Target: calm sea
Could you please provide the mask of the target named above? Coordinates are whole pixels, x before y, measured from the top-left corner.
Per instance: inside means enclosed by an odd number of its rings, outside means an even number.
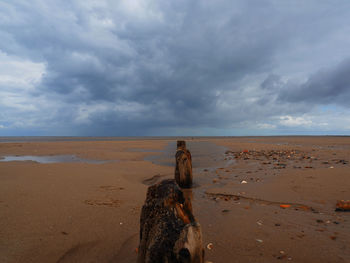
[[[194,139],[217,138],[226,138],[222,136],[215,136],[211,137],[205,136],[182,136],[184,137],[178,136],[150,136],[128,137],[85,137],[63,136],[17,136],[1,137],[0,135],[0,143],[3,142],[44,142],[67,141],[121,141],[144,140],[175,140],[179,139],[188,140]],[[230,135],[226,137],[231,137]]]

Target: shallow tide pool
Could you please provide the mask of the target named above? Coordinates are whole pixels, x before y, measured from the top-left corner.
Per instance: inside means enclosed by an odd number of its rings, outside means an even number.
[[[74,155],[60,155],[40,156],[36,156],[29,155],[25,156],[6,156],[0,157],[0,162],[21,161],[32,161],[40,163],[62,163],[80,162],[98,164],[106,163],[108,161],[86,159],[80,158]]]

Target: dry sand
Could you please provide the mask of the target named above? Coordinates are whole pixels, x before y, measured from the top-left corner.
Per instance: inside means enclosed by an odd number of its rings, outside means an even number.
[[[349,137],[245,137],[241,138],[197,138],[186,141],[193,156],[195,187],[186,193],[193,196],[194,214],[201,225],[205,244],[213,243],[212,249],[205,248],[206,260],[216,263],[221,262],[350,262],[350,212],[334,212],[336,201],[340,199],[350,199],[350,144]],[[173,167],[175,148],[174,140],[130,140],[125,141],[20,142],[0,144],[0,156],[17,155],[75,155],[80,158],[109,161],[101,164],[81,162],[71,163],[53,163],[45,164],[28,161],[0,162],[0,262],[135,262],[138,242],[140,212],[144,201],[148,185],[163,179],[173,177],[174,171]],[[281,203],[290,206],[284,209],[280,207]]]

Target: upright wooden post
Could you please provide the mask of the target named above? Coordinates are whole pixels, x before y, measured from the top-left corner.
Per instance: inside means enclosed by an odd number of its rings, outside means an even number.
[[[185,198],[182,191],[173,179],[163,180],[163,181],[148,188],[146,200],[142,209],[140,221],[140,241],[138,251],[137,263],[153,263],[157,262],[178,263],[182,262],[191,263],[204,263],[204,253],[202,241],[202,236],[200,224],[196,221],[191,211],[192,207],[190,198]]]
[[[190,151],[186,148],[186,142],[182,140],[178,140],[180,141],[177,141],[177,148],[175,156],[176,161],[175,174],[175,179],[179,186],[183,188],[190,188],[192,185],[193,176],[192,173],[192,159]]]

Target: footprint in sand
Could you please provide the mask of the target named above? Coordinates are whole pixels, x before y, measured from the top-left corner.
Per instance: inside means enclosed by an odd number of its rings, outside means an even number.
[[[112,262],[126,263],[129,262],[136,262],[137,258],[137,250],[139,239],[139,233],[135,233],[132,235],[124,241],[119,250],[115,256],[111,261]]]
[[[105,185],[107,186],[100,186],[99,188],[102,190],[111,191],[122,190],[126,189],[124,187],[120,187],[109,185]]]
[[[121,203],[121,201],[117,199],[109,199],[105,200],[85,200],[84,203],[88,205],[99,206],[115,207],[119,207]]]
[[[162,175],[159,174],[155,175],[150,178],[148,178],[142,181],[143,184],[148,185],[152,185],[156,183],[160,180],[160,178],[164,177],[166,175]]]

